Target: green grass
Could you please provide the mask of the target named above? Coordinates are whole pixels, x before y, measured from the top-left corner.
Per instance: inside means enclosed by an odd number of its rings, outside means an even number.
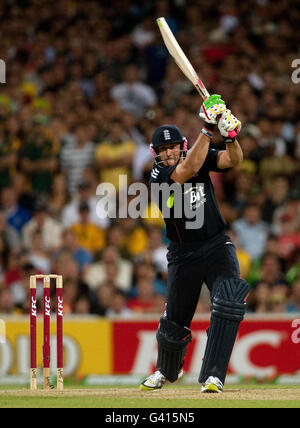
[[[59,393],[54,390],[48,392],[42,390],[32,393],[26,388],[0,386],[0,408],[80,408],[135,409],[146,408],[173,409],[184,408],[188,409],[199,408],[289,408],[293,407],[300,408],[300,385],[282,385],[266,384],[262,385],[252,384],[242,384],[240,385],[227,385],[222,394],[201,394],[198,385],[169,385],[160,391],[145,393],[141,393],[137,387],[112,386],[94,387],[86,387],[70,386],[66,387],[64,392]]]
[[[127,399],[118,400],[118,402],[113,403],[108,399],[85,398],[85,399],[64,398],[63,400],[51,399],[31,399],[28,403],[28,398],[22,397],[18,397],[17,399],[11,400],[6,399],[0,402],[0,408],[105,408],[109,409],[138,408],[157,408],[161,409],[166,408],[188,408],[186,409],[193,408],[300,408],[299,401],[279,402],[275,400],[265,400],[267,401],[251,400],[243,401],[231,400],[213,401],[211,400],[192,403],[190,400],[184,400],[178,399],[170,400],[166,403],[162,403],[161,400],[154,400],[150,402],[145,402],[141,403]]]

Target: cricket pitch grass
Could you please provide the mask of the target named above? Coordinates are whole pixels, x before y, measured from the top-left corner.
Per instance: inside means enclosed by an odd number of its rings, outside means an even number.
[[[287,408],[300,408],[300,385],[280,385],[268,384],[262,385],[242,384],[240,385],[227,385],[221,394],[201,394],[199,385],[169,385],[160,390],[148,392],[141,392],[138,385],[134,387],[119,386],[87,387],[79,389],[70,385],[61,392],[55,390],[45,391],[41,389],[32,392],[27,388],[19,389],[3,386],[0,390],[0,408],[107,408],[111,409],[126,408],[169,408]]]

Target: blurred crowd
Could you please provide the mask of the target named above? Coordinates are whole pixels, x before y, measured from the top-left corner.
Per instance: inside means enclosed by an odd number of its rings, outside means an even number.
[[[300,84],[293,84],[291,63],[299,54],[300,36],[298,30],[300,15],[299,1],[250,0],[246,2],[231,0],[203,2],[193,1],[77,0],[2,0],[0,4],[0,58],[6,62],[6,84],[0,84],[0,313],[13,314],[29,313],[29,275],[36,273],[56,273],[64,276],[65,313],[129,317],[137,313],[162,313],[164,309],[167,277],[167,241],[162,217],[107,219],[96,211],[98,183],[111,182],[118,190],[121,186],[120,174],[127,176],[128,183],[147,182],[154,161],[148,148],[154,128],[164,123],[173,123],[181,128],[191,147],[202,127],[198,116],[201,100],[166,51],[154,19],[164,15],[181,45],[211,93],[219,93],[243,125],[239,139],[245,158],[238,168],[211,175],[219,205],[228,226],[227,232],[236,245],[242,276],[248,280],[252,289],[248,302],[248,311],[284,313],[300,311]],[[209,296],[205,286],[196,313],[207,313],[210,309]],[[216,148],[223,149],[221,138],[216,135],[212,143]]]

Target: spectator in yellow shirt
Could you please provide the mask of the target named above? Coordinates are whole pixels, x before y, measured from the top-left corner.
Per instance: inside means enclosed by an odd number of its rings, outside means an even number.
[[[123,230],[124,235],[123,244],[127,250],[131,257],[133,257],[142,252],[147,248],[148,242],[148,237],[145,228],[140,225],[137,221],[130,217],[124,218],[118,220]]]
[[[236,247],[236,252],[239,263],[241,278],[247,278],[250,272],[251,266],[251,257],[249,253],[243,249],[238,246],[237,241],[237,236],[236,232],[232,229],[230,229],[226,231],[235,247]]]
[[[147,248],[148,242],[148,238],[146,230],[137,223],[136,220],[129,217],[123,219],[119,219],[118,222],[113,224],[107,231],[107,245],[112,245],[118,248],[121,255],[125,258],[130,259],[143,252]]]
[[[131,175],[132,159],[136,149],[134,141],[130,140],[125,140],[122,136],[122,128],[120,124],[115,122],[111,125],[110,134],[107,139],[99,144],[96,149],[95,156],[97,166],[100,168],[100,182],[112,183],[117,191],[119,188],[119,175],[127,175],[127,182],[130,183],[131,179]]]
[[[105,245],[105,232],[99,227],[89,221],[89,217],[90,213],[88,204],[85,202],[81,202],[79,209],[80,217],[80,221],[72,225],[70,229],[74,231],[75,235],[77,236],[78,244],[89,251],[93,254],[101,250]]]

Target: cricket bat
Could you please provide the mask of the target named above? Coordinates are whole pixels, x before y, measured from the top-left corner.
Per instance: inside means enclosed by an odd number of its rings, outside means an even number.
[[[157,23],[163,39],[168,51],[173,58],[176,63],[183,73],[190,81],[194,86],[199,93],[203,100],[207,99],[210,95],[200,78],[194,69],[179,45],[177,41],[169,27],[164,17],[157,18]],[[229,134],[232,139],[237,135],[235,131],[230,131]]]

